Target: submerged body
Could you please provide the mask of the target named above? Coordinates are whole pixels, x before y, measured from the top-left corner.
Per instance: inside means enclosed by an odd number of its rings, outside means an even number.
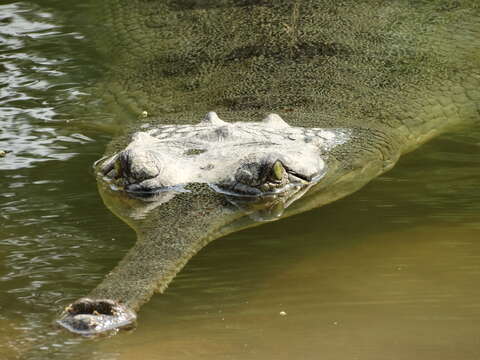
[[[60,323],[75,332],[95,333],[125,325],[135,319],[135,311],[157,290],[162,291],[191,256],[211,240],[264,220],[290,215],[331,202],[349,194],[392,167],[400,156],[433,137],[457,125],[478,121],[480,116],[480,8],[476,1],[321,1],[261,1],[257,3],[238,0],[192,1],[106,1],[105,23],[113,39],[108,52],[111,68],[102,86],[107,94],[113,94],[119,113],[149,114],[142,127],[136,124],[131,132],[137,132],[114,140],[108,150],[106,159],[98,164],[101,192],[107,205],[136,230],[139,237],[137,244],[119,265],[86,299],[81,299],[64,312]],[[201,115],[212,109],[229,122],[255,122],[248,125],[221,123],[216,115],[207,115],[207,124],[192,126]],[[247,202],[240,196],[245,194],[261,200]],[[271,111],[280,114],[268,117],[263,123],[256,123]],[[103,180],[114,184],[119,191],[112,192]],[[292,188],[296,188],[295,203],[289,201]],[[333,134],[334,147],[324,135],[329,132]],[[279,211],[277,198],[285,192]]]

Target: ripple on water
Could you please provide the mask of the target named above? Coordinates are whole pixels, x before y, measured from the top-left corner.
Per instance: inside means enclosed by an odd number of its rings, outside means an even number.
[[[83,37],[70,27],[57,24],[59,15],[26,3],[0,4],[0,148],[14,151],[0,161],[0,169],[11,169],[0,174],[0,359],[20,358],[37,359],[130,359],[135,357],[183,359],[216,358],[318,358],[319,352],[326,358],[355,358],[352,353],[368,359],[377,354],[384,358],[410,350],[413,358],[415,349],[446,346],[453,352],[458,344],[474,345],[478,353],[478,279],[480,268],[480,251],[473,232],[462,235],[451,223],[462,225],[471,218],[478,224],[480,194],[478,190],[480,132],[439,139],[403,160],[395,170],[376,180],[361,192],[342,201],[282,222],[268,225],[218,241],[194,258],[171,286],[165,296],[158,296],[142,309],[140,326],[133,335],[114,338],[112,342],[100,341],[103,347],[96,353],[93,345],[53,329],[50,324],[61,306],[88,292],[119,260],[133,241],[134,236],[104,209],[95,191],[94,179],[88,175],[88,167],[101,153],[101,145],[91,144],[90,138],[67,126],[69,104],[82,102],[88,77],[95,78],[82,56],[88,53]],[[64,4],[78,13],[79,1]],[[433,224],[415,231],[414,226],[424,222]],[[432,219],[443,224],[435,233]],[[399,229],[412,228],[405,236]],[[469,321],[457,325],[462,316]],[[364,343],[372,344],[372,352]],[[287,316],[278,315],[285,309]]]
[[[83,294],[95,284],[104,270],[104,260],[115,256],[115,242],[109,241],[106,245],[97,241],[99,234],[109,227],[112,217],[103,207],[97,195],[94,177],[89,174],[89,168],[103,150],[104,134],[78,124],[78,120],[88,120],[97,117],[96,107],[90,106],[91,102],[87,89],[98,76],[97,63],[88,41],[77,31],[83,31],[75,17],[88,2],[59,2],[42,0],[39,6],[26,2],[0,2],[0,150],[12,151],[5,157],[0,157],[0,293],[0,359],[28,358],[21,355],[35,348],[45,353],[72,340],[62,339],[51,325],[56,313],[64,303]],[[108,239],[112,239],[116,235],[108,233]],[[49,356],[40,354],[41,359]]]
[[[68,143],[74,142],[84,144],[93,140],[88,137],[68,130],[65,124],[72,120],[72,113],[66,111],[86,98],[88,94],[82,91],[88,83],[88,73],[75,52],[77,47],[84,46],[85,38],[80,33],[66,30],[63,25],[56,24],[52,14],[31,4],[22,3],[0,4],[0,150],[12,151],[6,157],[0,159],[0,169],[16,169],[33,167],[36,163],[52,160],[68,160],[77,154],[69,150]]]

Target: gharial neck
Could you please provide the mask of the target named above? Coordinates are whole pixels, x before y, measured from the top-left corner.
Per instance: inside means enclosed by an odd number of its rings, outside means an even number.
[[[415,97],[415,93],[422,92],[427,96],[415,100],[411,100],[409,108],[404,108],[401,103],[394,106],[390,109],[386,122],[389,125],[385,127],[392,137],[397,141],[401,154],[405,154],[417,148],[421,145],[439,135],[460,128],[470,126],[479,122],[480,108],[480,93],[477,89],[480,82],[480,71],[473,70],[469,76],[457,75],[458,79],[453,79],[436,84],[431,88],[415,89],[410,92],[406,90],[404,94],[404,99]]]

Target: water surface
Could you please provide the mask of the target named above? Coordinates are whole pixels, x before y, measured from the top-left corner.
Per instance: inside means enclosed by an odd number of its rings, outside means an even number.
[[[111,135],[97,124],[114,120],[90,96],[102,69],[90,40],[84,35],[91,24],[82,15],[89,2],[44,1],[15,3],[6,1],[0,4],[0,148],[13,151],[0,161],[0,358],[10,359],[208,359],[400,359],[479,359],[480,349],[480,126],[442,136],[401,160],[397,167],[348,198],[300,215],[227,236],[210,244],[188,264],[163,295],[156,296],[140,310],[137,330],[97,339],[86,339],[68,334],[52,325],[59,308],[90,291],[136,241],[133,232],[110,213],[100,201],[90,166],[100,156]]]

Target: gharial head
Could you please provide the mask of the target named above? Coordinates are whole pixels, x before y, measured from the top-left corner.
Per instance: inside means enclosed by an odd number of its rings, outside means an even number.
[[[163,125],[144,131],[133,134],[130,144],[123,150],[108,158],[100,160],[97,165],[98,172],[117,189],[123,190],[136,196],[146,196],[174,187],[197,182],[210,184],[213,189],[226,194],[231,197],[261,199],[281,198],[286,208],[301,190],[317,182],[324,176],[327,166],[324,160],[329,149],[348,140],[348,131],[343,129],[319,129],[295,127],[290,126],[276,114],[269,115],[262,122],[244,122],[228,123],[219,119],[216,113],[210,111],[198,125]]]

